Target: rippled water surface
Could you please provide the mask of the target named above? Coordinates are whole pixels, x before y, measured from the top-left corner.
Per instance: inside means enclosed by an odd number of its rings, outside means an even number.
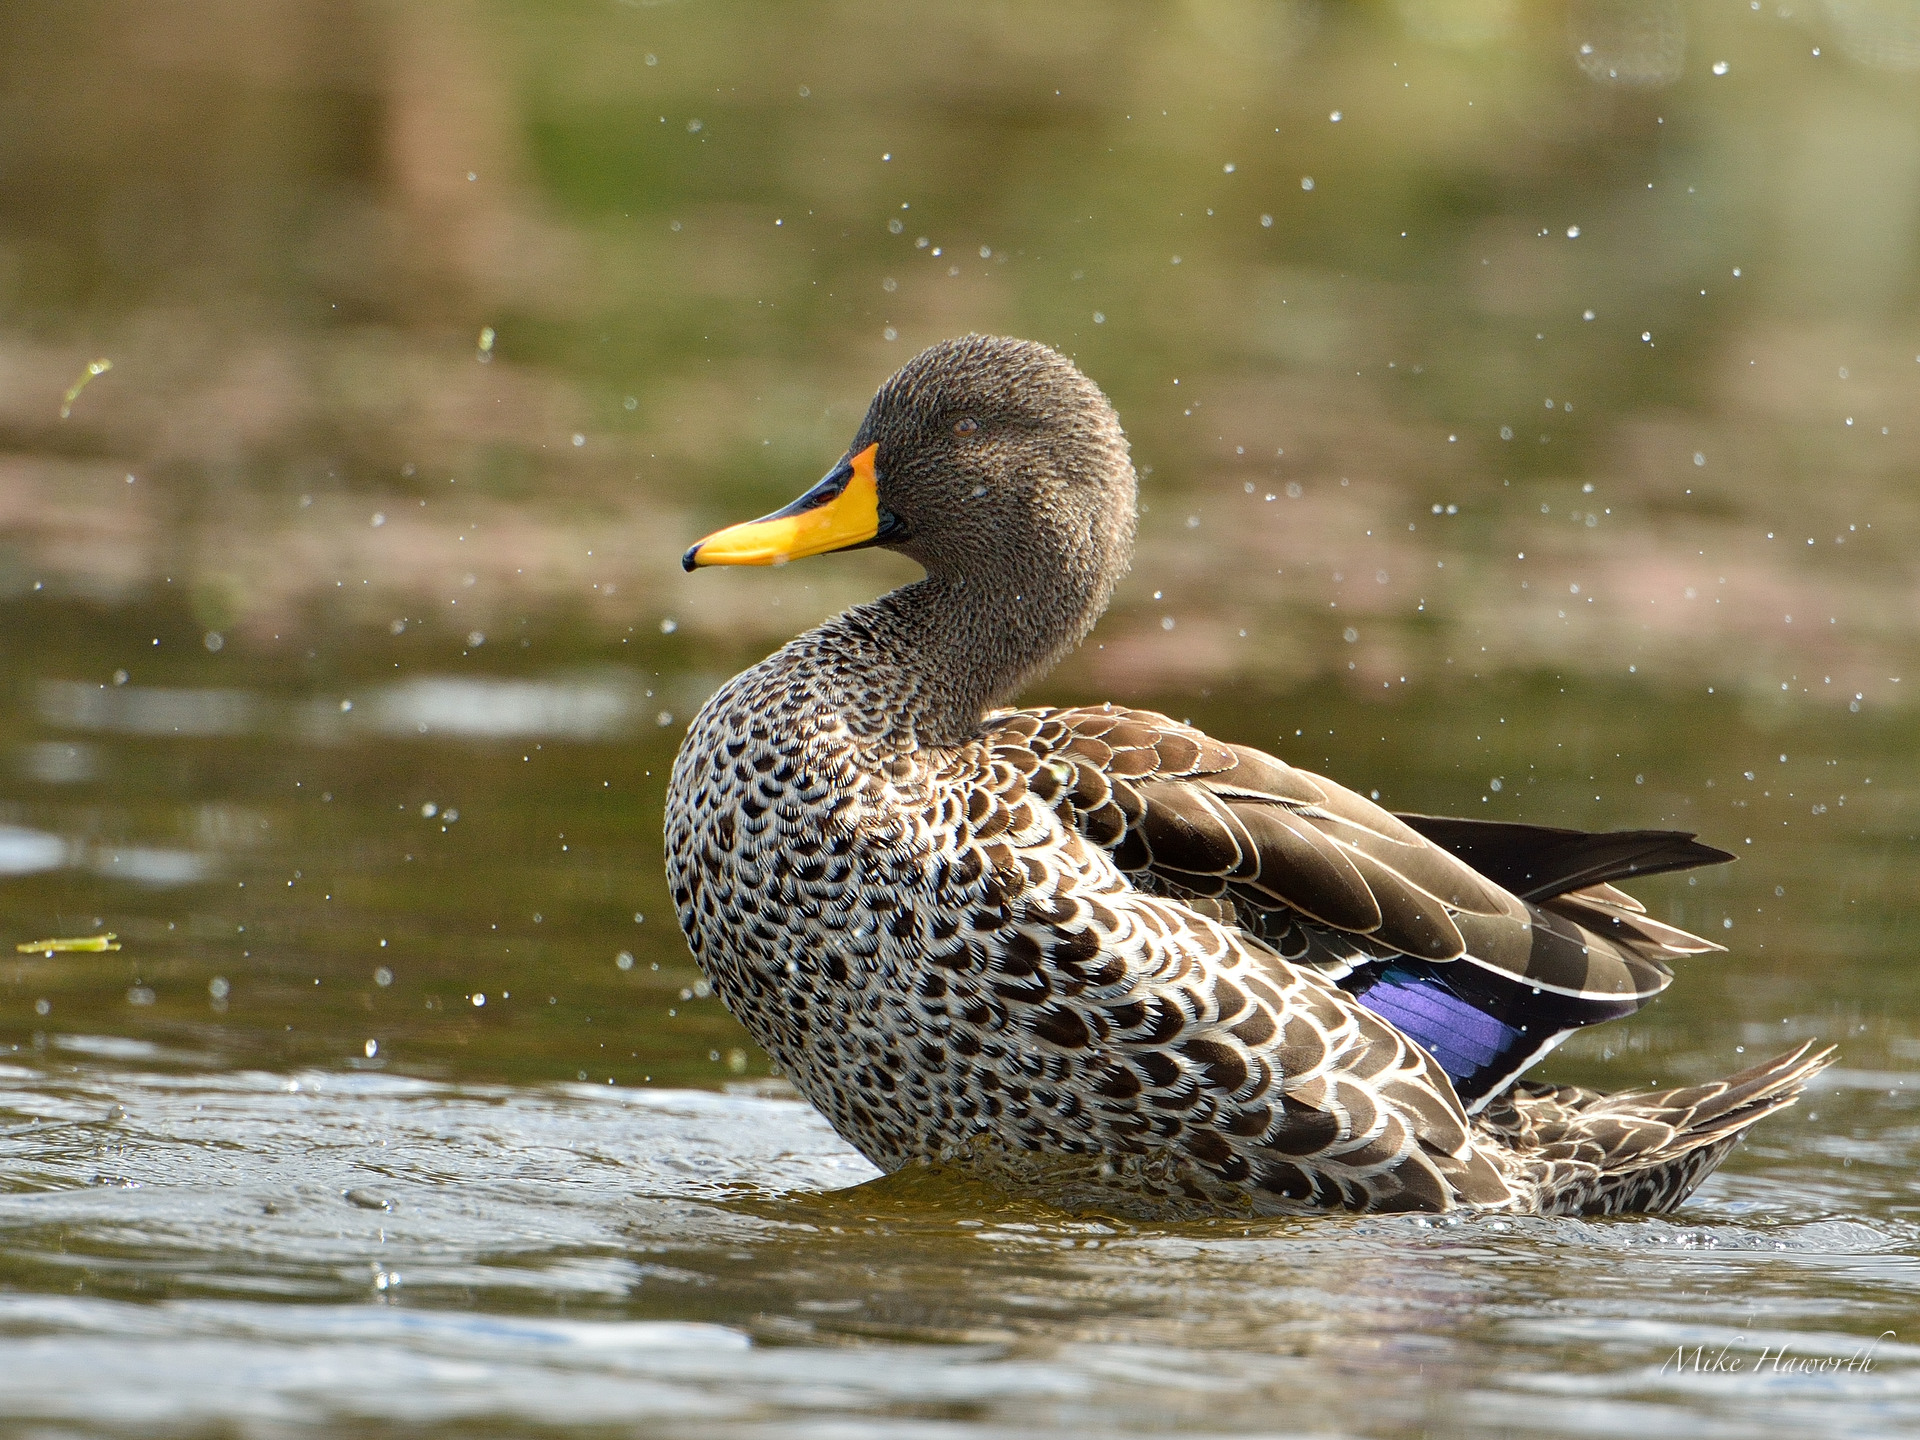
[[[1920,1424],[1920,1347],[1897,1337],[1912,1322],[1918,1227],[1899,1195],[1915,1158],[1913,1097],[1896,1078],[1843,1070],[1675,1220],[1358,1220],[1155,1228],[1064,1217],[923,1176],[880,1180],[802,1104],[777,1094],[590,1086],[448,1084],[345,1071],[210,1072],[151,1046],[60,1037],[40,1066],[4,1069],[8,1193],[0,1207],[10,1293],[0,1300],[0,1407],[24,1433],[410,1433],[441,1426],[451,1433],[845,1434],[1290,1433],[1899,1434]],[[1850,1150],[1863,1150],[1858,1174],[1834,1170]]]
[[[1898,0],[1740,6],[1669,0],[990,6],[863,4],[93,1],[0,8],[0,1295],[0,1434],[7,1437],[1356,1435],[1865,1436],[1920,1434],[1920,708],[1920,89],[1920,30]],[[1635,886],[1656,915],[1719,940],[1655,1006],[1556,1051],[1543,1075],[1606,1087],[1703,1079],[1817,1037],[1842,1059],[1671,1218],[1366,1220],[1151,1225],[1064,1214],[926,1172],[881,1179],[802,1104],[706,990],[669,915],[659,867],[663,781],[688,718],[722,678],[824,615],[912,573],[876,552],[748,573],[682,575],[689,540],[797,495],[839,456],[875,384],[922,344],[973,328],[1033,335],[1070,351],[1116,400],[1143,479],[1140,557],[1091,643],[1030,698],[1152,705],[1414,809],[1599,828],[1672,825],[1738,853],[1739,864]],[[27,955],[19,943],[112,932],[120,949]]]

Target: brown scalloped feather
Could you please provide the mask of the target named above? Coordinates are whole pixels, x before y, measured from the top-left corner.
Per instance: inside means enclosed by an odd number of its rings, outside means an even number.
[[[1198,786],[1178,781],[1156,781],[1137,788],[1147,807],[1138,825],[1154,866],[1190,875],[1228,875],[1239,869],[1243,853],[1240,841],[1246,832],[1217,809]]]
[[[1334,838],[1364,852],[1427,893],[1454,908],[1486,915],[1507,914],[1511,906],[1504,893],[1455,857],[1431,843],[1383,809],[1350,790],[1327,783],[1328,796],[1320,808],[1338,824]]]
[[[1465,941],[1441,901],[1358,847],[1348,847],[1348,857],[1365,881],[1380,907],[1382,922],[1373,933],[1376,938],[1404,953],[1438,961],[1454,960],[1466,951]]]
[[[1201,760],[1201,747],[1192,737],[1174,732],[1162,731],[1154,738],[1153,746],[1156,756],[1156,773],[1168,775],[1186,775],[1194,773]]]
[[[1373,932],[1381,925],[1381,908],[1370,887],[1344,851],[1304,821],[1275,805],[1247,805],[1230,806],[1253,841],[1261,866],[1246,883],[1279,904],[1295,909],[1326,925],[1348,931]]]
[[[1326,799],[1326,787],[1313,776],[1249,747],[1226,745],[1233,761],[1231,768],[1223,767],[1212,779],[1224,794],[1282,801],[1295,805],[1322,805]]]

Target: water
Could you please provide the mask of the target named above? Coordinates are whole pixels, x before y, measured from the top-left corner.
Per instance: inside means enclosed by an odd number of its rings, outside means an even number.
[[[880,1180],[801,1103],[769,1093],[447,1083],[334,1070],[211,1071],[206,1056],[61,1038],[38,1065],[2,1071],[9,1194],[0,1209],[11,1293],[0,1304],[0,1403],[19,1433],[492,1433],[803,1434],[1418,1433],[1895,1434],[1920,1423],[1920,1347],[1891,1336],[1911,1321],[1917,1232],[1904,1182],[1915,1159],[1916,1097],[1894,1077],[1842,1070],[1675,1220],[1372,1219],[1156,1228],[1063,1216],[924,1175]],[[1859,1151],[1860,1174],[1835,1171],[1846,1151]]]
[[[1892,1435],[1920,1431],[1916,922],[1915,463],[1920,98],[1905,11],[1862,1],[1804,14],[1693,5],[1077,8],[594,5],[371,12],[316,2],[237,16],[181,2],[161,26],[106,5],[11,17],[0,79],[0,1110],[0,1435],[128,1435]],[[1070,349],[1117,400],[1144,476],[1141,556],[1091,644],[1033,697],[1153,705],[1411,808],[1594,827],[1672,824],[1739,853],[1739,864],[1635,886],[1656,915],[1723,941],[1649,1011],[1570,1041],[1543,1073],[1605,1087],[1702,1079],[1814,1037],[1841,1045],[1842,1061],[1671,1218],[1140,1224],[1062,1214],[926,1172],[880,1180],[790,1092],[701,983],[672,924],[659,868],[663,780],[687,718],[719,681],[799,628],[912,572],[873,553],[748,574],[680,573],[687,541],[796,495],[839,455],[875,383],[922,344],[972,327],[1030,334]],[[107,931],[121,950],[35,956],[13,944]]]

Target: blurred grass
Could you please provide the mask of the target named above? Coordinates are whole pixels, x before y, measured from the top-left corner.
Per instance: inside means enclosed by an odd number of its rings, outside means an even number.
[[[93,594],[128,604],[205,569],[246,645],[344,614],[409,613],[470,572],[481,609],[585,605],[611,626],[674,611],[709,638],[775,637],[873,583],[795,574],[687,588],[671,564],[683,537],[798,490],[837,454],[877,380],[921,343],[971,327],[1033,334],[1071,350],[1116,398],[1149,476],[1141,571],[1197,590],[1221,558],[1183,546],[1179,519],[1250,484],[1365,482],[1364,504],[1315,516],[1323,555],[1447,500],[1473,517],[1437,537],[1410,530],[1410,565],[1467,558],[1444,593],[1371,617],[1395,670],[1490,637],[1484,668],[1745,674],[1821,667],[1828,639],[1845,649],[1848,696],[1895,675],[1915,642],[1916,289],[1920,114],[1898,5],[1796,11],[1622,0],[1533,7],[1475,3],[994,7],[696,4],[101,4],[0,8],[13,43],[0,71],[0,373],[0,592]],[[1310,621],[1328,602],[1239,554],[1241,620],[1276,639],[1209,662],[1280,683],[1343,670],[1349,654]],[[1584,571],[1601,610],[1516,636],[1498,558],[1532,532]],[[1678,600],[1688,553],[1740,588],[1648,647],[1636,632],[1648,583]],[[1577,547],[1535,517],[1589,483],[1616,534]],[[1787,591],[1850,602],[1819,646],[1763,614]],[[369,515],[425,499],[433,534],[401,557],[360,529]],[[1136,682],[1162,680],[1140,586],[1119,599]],[[1764,532],[1808,519],[1864,548],[1781,557]],[[51,402],[96,350],[116,363],[63,424]],[[420,561],[473,522],[496,537],[476,566]],[[592,537],[617,574],[613,601],[559,557]]]

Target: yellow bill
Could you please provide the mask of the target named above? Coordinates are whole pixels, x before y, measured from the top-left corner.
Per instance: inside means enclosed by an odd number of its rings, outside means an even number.
[[[786,507],[761,518],[727,527],[700,541],[686,552],[681,562],[686,570],[715,565],[780,565],[792,560],[874,543],[891,522],[879,503],[875,462],[877,443],[842,461],[822,481]]]

